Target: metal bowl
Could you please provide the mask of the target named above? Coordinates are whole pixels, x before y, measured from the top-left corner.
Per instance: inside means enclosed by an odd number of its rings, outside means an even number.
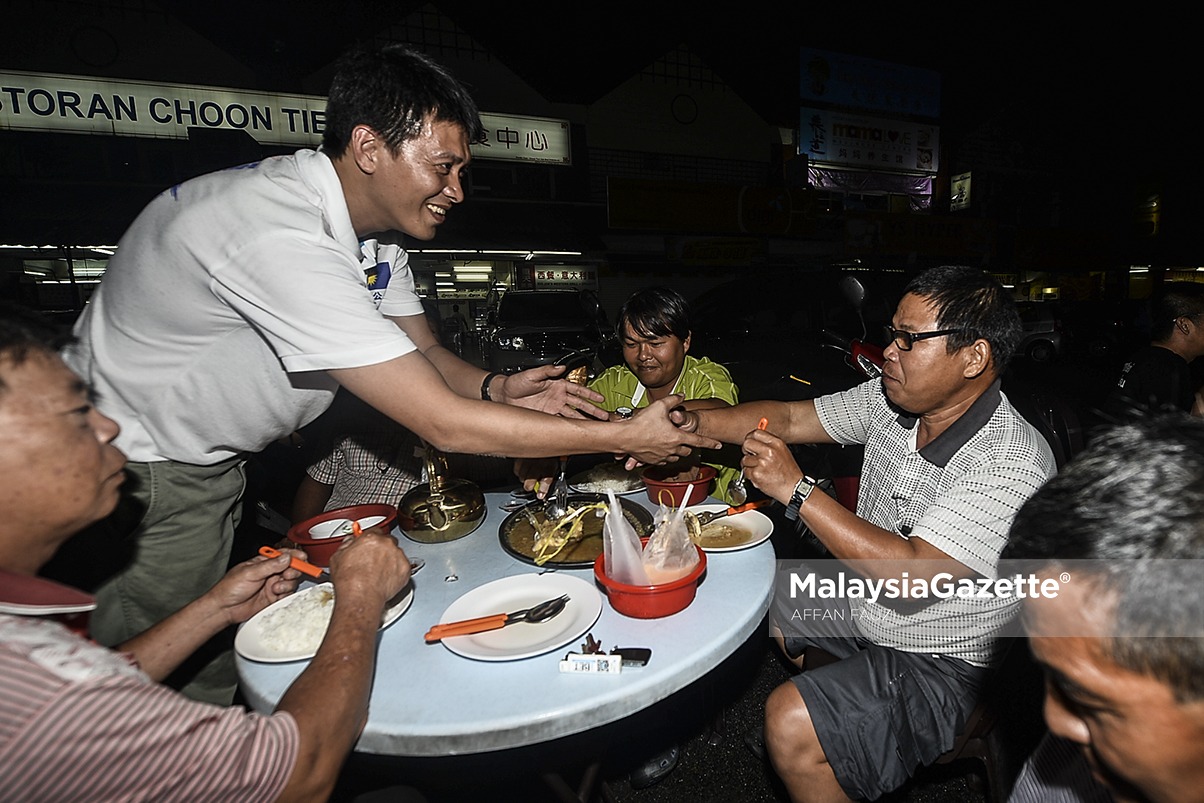
[[[508,554],[525,563],[536,565],[535,561],[533,541],[534,528],[524,510],[528,510],[537,517],[542,517],[543,504],[536,502],[522,509],[511,512],[499,527],[499,539],[502,547]],[[586,535],[545,563],[544,567],[576,569],[592,567],[597,556],[602,553],[602,526],[605,518],[588,516],[586,523]],[[642,538],[650,535],[653,528],[653,515],[644,506],[620,497],[619,502],[625,517],[632,525],[637,535]],[[607,501],[606,495],[597,493],[574,493],[569,495],[568,502],[570,508]]]
[[[485,517],[487,511],[483,493],[475,483],[459,479],[445,479],[438,490],[433,492],[430,483],[424,483],[414,487],[403,497],[398,507],[398,527],[409,539],[422,543],[446,543],[468,535],[477,529]]]

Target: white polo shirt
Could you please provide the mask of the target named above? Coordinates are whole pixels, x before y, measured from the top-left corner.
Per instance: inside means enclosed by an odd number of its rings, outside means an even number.
[[[253,453],[315,419],[330,404],[337,386],[325,371],[381,363],[406,354],[416,347],[387,317],[423,314],[405,252],[397,241],[360,240],[354,232],[340,182],[330,160],[320,152],[305,150],[193,179],[163,192],[148,205],[125,234],[103,280],[75,327],[80,343],[64,357],[98,391],[98,408],[122,425],[116,444],[135,462],[170,460],[207,466],[243,453]]]

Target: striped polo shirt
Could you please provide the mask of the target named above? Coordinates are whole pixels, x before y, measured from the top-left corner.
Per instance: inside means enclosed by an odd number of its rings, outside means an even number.
[[[37,603],[14,599],[6,592],[0,600],[0,791],[0,797],[26,803],[99,800],[148,801],[273,801],[284,787],[298,756],[299,734],[292,716],[282,713],[270,716],[193,701],[151,680],[126,656],[95,644],[56,621],[38,615],[38,606],[56,614],[55,583],[39,589],[36,579],[24,577],[21,584],[37,598]],[[0,570],[0,583],[16,577]]]
[[[856,514],[860,517],[903,538],[919,537],[984,578],[994,579],[1011,523],[1020,506],[1056,471],[1049,443],[1011,406],[996,380],[949,429],[921,449],[916,450],[917,418],[890,404],[879,380],[870,380],[849,390],[814,400],[821,424],[837,443],[866,446]],[[993,664],[1001,652],[997,637],[1018,611],[1016,598],[985,599],[953,597],[919,608],[897,608],[859,598],[850,600],[857,628],[873,643],[905,651],[947,655],[981,666]]]

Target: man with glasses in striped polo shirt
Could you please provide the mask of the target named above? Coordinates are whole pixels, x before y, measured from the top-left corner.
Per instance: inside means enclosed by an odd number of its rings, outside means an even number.
[[[798,402],[759,401],[730,408],[675,413],[681,427],[730,443],[742,443],[746,477],[768,495],[788,506],[786,515],[804,523],[835,560],[815,561],[829,571],[878,587],[994,579],[1013,515],[1056,469],[1049,445],[1000,392],[1000,378],[1020,338],[1021,324],[1011,298],[993,277],[971,267],[945,266],[926,271],[909,282],[890,325],[882,376],[840,393]],[[978,700],[985,679],[1004,653],[1000,633],[1016,615],[1017,598],[873,599],[847,592],[808,609],[780,584],[770,616],[775,636],[785,652],[802,670],[807,647],[830,654],[838,660],[803,672],[773,691],[767,701],[764,747],[794,800],[874,799],[901,786],[919,766],[930,764],[950,748]],[[823,493],[812,493],[816,480],[802,473],[787,447],[793,443],[863,444],[865,452],[856,514]],[[765,432],[755,428],[761,417],[769,419]]]

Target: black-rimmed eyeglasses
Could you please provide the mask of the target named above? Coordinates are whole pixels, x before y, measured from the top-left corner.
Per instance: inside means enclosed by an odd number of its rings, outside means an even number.
[[[910,351],[916,341],[959,333],[962,329],[948,329],[923,332],[914,332],[895,329],[888,325],[883,328],[887,343],[893,342],[900,351]]]

